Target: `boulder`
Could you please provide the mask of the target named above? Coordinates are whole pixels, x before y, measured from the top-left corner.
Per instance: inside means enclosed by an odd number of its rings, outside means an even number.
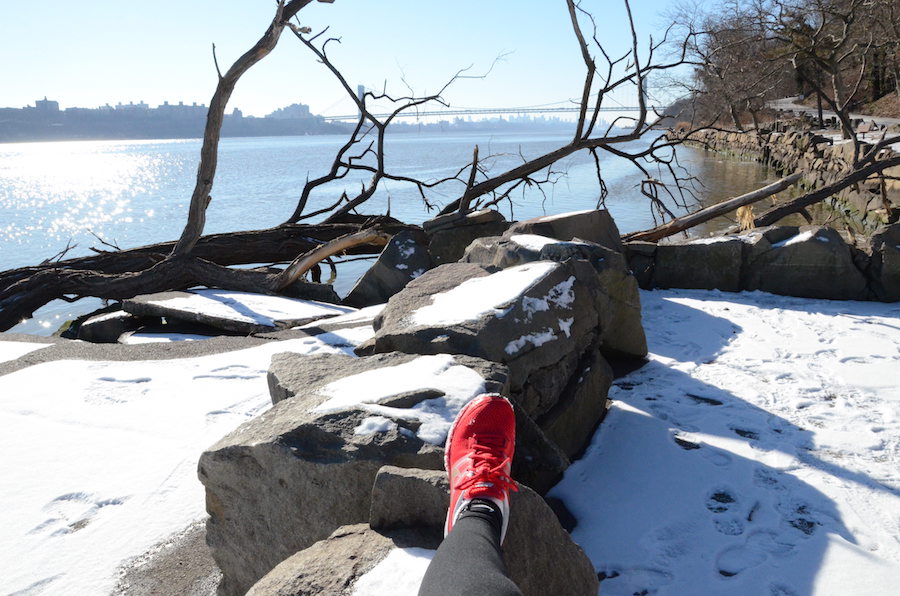
[[[139,317],[121,310],[92,315],[78,324],[76,337],[81,340],[96,343],[116,343],[123,334],[136,330],[150,323],[159,322],[159,318],[147,317]]]
[[[124,310],[135,315],[164,317],[207,325],[231,332],[246,334],[265,332],[302,325],[319,319],[336,316],[350,312],[355,309],[333,304],[275,296],[215,289],[201,289],[188,292],[165,292],[140,296],[124,301],[123,306]]]
[[[467,246],[477,238],[500,235],[507,230],[509,224],[499,212],[493,210],[486,209],[466,214],[455,213],[439,216],[423,223],[423,228],[429,239],[429,251],[435,265],[454,262],[460,259],[464,253]]]
[[[900,224],[896,223],[881,228],[872,236],[872,248],[873,284],[877,297],[881,300],[891,302],[900,301]]]
[[[609,409],[610,403],[606,396],[613,380],[613,370],[598,350],[589,350],[583,357],[569,383],[564,390],[556,406],[542,416],[536,421],[549,441],[556,445],[570,461],[575,460],[581,454]]]
[[[378,352],[397,351],[414,354],[452,353],[470,355],[505,364],[509,367],[512,394],[530,417],[535,418],[551,409],[582,353],[598,335],[598,314],[587,284],[579,279],[595,280],[596,274],[591,266],[581,260],[562,263],[539,261],[510,268],[488,275],[491,269],[468,263],[448,264],[429,271],[392,298],[375,322],[374,350]]]
[[[373,265],[366,271],[343,300],[343,304],[359,308],[384,303],[393,295],[433,266],[432,260],[427,248],[420,238],[422,234],[411,231],[403,231],[394,235]]]
[[[637,241],[625,242],[625,253],[628,264],[637,281],[640,288],[649,290],[654,288],[655,261],[657,244],[652,242]]]
[[[562,241],[547,237],[530,234],[512,234],[508,236],[480,239],[472,243],[461,261],[504,268],[540,260],[550,260],[562,263],[570,259],[582,260],[591,264],[597,272],[597,280],[592,280],[588,275],[582,280],[590,285],[600,319],[599,325],[601,336],[600,349],[608,354],[642,358],[647,354],[646,340],[641,320],[641,308],[637,281],[628,269],[624,256],[620,253],[595,243],[578,239]]]
[[[339,527],[326,539],[317,542],[280,563],[249,589],[246,596],[351,596],[357,581],[395,550],[428,543],[428,539],[415,530],[399,531],[388,534],[379,533],[369,528],[367,523]],[[401,585],[419,584],[429,559],[425,559],[419,567],[421,571],[415,578],[397,577],[397,583]],[[414,591],[404,591],[397,586],[397,595],[406,594],[414,596]],[[436,548],[432,541],[431,548]]]
[[[852,300],[864,300],[868,296],[866,279],[856,267],[849,247],[837,232],[827,227],[805,226],[764,228],[739,236],[744,243],[742,279],[742,290],[760,290],[782,295],[815,298]]]
[[[519,429],[514,470],[518,478],[539,492],[549,490],[569,463],[568,455],[584,447],[606,410],[606,393],[594,395],[591,407],[581,400],[574,410],[587,417],[564,433],[560,424],[554,430],[556,437],[566,437],[565,449],[555,444],[538,421],[572,420],[562,412],[572,405],[560,400],[564,394],[573,399],[576,393],[564,391],[582,376],[585,354],[592,358],[602,340],[599,307],[611,312],[598,272],[587,260],[568,258],[564,263],[537,261],[491,273],[495,269],[469,263],[448,264],[429,271],[392,298],[375,322],[376,334],[365,350],[375,352],[397,351],[418,354],[466,354],[505,364],[510,370],[510,397],[515,404]],[[637,307],[638,333],[642,343],[644,338]],[[621,256],[595,245],[604,254]]]
[[[372,484],[377,470],[386,463],[403,467],[442,468],[443,440],[456,413],[470,398],[485,391],[507,392],[506,372],[502,365],[467,356],[387,354],[358,359],[340,354],[309,356],[283,354],[274,356],[270,377],[274,407],[256,419],[246,422],[201,455],[198,473],[207,493],[207,541],[223,575],[220,594],[242,594],[273,567],[292,554],[330,535],[337,527],[368,520]]]
[[[507,231],[506,236],[517,234],[532,234],[554,238],[561,240],[570,240],[578,238],[599,244],[617,252],[624,252],[618,228],[607,210],[597,209],[539,217],[515,223]]]
[[[362,525],[343,527],[327,539],[292,557],[277,567],[248,593],[254,596],[284,596],[296,594],[348,594],[363,588],[365,574],[380,563],[391,564],[385,559],[393,552],[403,549],[420,560],[411,564],[408,556],[404,565],[393,569],[391,575],[396,578],[396,595],[415,594],[427,566],[424,561],[434,555],[411,550],[417,548],[436,549],[435,538],[441,535],[444,518],[449,505],[449,490],[446,473],[385,467],[377,475],[372,500],[373,518],[369,528]],[[519,491],[511,493],[509,527],[503,550],[510,577],[526,596],[598,594],[599,582],[591,562],[560,525],[552,511],[542,498],[527,487],[521,485]],[[408,509],[419,511],[419,517],[409,518]],[[376,516],[386,524],[375,523]]]
[[[659,244],[656,250],[654,285],[659,288],[712,289],[733,292],[741,291],[741,268],[743,244],[741,240],[735,237],[718,236],[710,238],[682,240]]]

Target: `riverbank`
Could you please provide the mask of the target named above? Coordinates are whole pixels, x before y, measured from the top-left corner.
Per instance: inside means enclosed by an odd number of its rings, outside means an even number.
[[[798,186],[806,192],[832,184],[848,173],[852,167],[854,156],[853,143],[839,139],[839,135],[826,135],[808,131],[786,132],[731,132],[716,130],[705,130],[691,134],[688,145],[740,159],[757,162],[772,168],[783,175],[801,172],[803,176]],[[838,219],[832,226],[842,229],[849,228],[856,232],[871,233],[886,224],[896,221],[896,215],[900,210],[900,183],[887,178],[900,174],[900,168],[885,169],[885,178],[874,177],[849,187],[821,204],[829,210],[825,217],[830,220]],[[889,147],[882,150],[879,159],[896,156],[895,150]]]
[[[747,293],[672,290],[641,293],[651,361],[643,368],[617,380],[609,393],[614,405],[583,458],[550,494],[564,500],[578,520],[573,536],[604,575],[603,595],[629,594],[646,590],[660,594],[717,593],[752,596],[778,589],[780,594],[887,593],[900,571],[897,520],[885,514],[900,509],[896,367],[900,344],[898,304],[823,301]],[[181,357],[172,347],[116,346],[131,362],[115,362],[83,353],[56,360],[4,351],[18,372],[0,376],[0,394],[18,399],[2,403],[3,445],[11,489],[3,496],[4,533],[0,566],[13,591],[31,585],[34,594],[67,592],[66,588],[92,586],[88,593],[110,593],[125,567],[135,567],[148,549],[164,544],[204,517],[202,489],[194,474],[201,449],[268,405],[266,371],[269,354],[299,348],[295,339],[215,355]],[[153,568],[161,584],[144,577],[145,585],[166,585],[168,575],[188,572],[192,551],[203,543],[191,538],[185,550]],[[127,413],[141,401],[158,414],[134,429]],[[35,439],[55,456],[34,467]],[[84,499],[104,501],[127,495],[123,504],[92,508]],[[145,360],[151,350],[169,350],[169,360]],[[179,395],[187,382],[196,387],[189,399],[162,399]],[[130,435],[110,452],[111,440],[122,432]],[[198,580],[210,570],[197,558]],[[55,404],[67,404],[64,422]],[[107,411],[100,428],[95,412]],[[89,470],[102,461],[103,475]],[[91,440],[72,440],[73,430]],[[158,440],[152,449],[139,437]],[[95,447],[105,454],[98,459],[89,452]],[[42,521],[54,521],[29,534]],[[67,433],[53,430],[65,422]],[[106,349],[89,344],[84,351]]]

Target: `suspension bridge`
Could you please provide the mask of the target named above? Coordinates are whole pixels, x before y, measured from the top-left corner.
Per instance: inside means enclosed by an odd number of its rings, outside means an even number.
[[[416,118],[485,115],[496,115],[513,114],[517,115],[534,114],[578,113],[581,107],[575,106],[563,106],[561,107],[518,107],[502,108],[465,108],[433,110],[406,110],[398,114],[396,118]],[[640,106],[605,106],[598,109],[602,112],[640,112]],[[358,120],[359,113],[335,116],[324,116],[325,121],[337,121]],[[390,116],[389,112],[371,114],[378,119]],[[648,112],[653,113],[657,106],[647,106]],[[589,114],[593,110],[588,110]]]

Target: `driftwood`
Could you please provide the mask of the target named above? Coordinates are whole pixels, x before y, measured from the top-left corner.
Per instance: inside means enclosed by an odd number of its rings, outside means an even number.
[[[730,212],[768,197],[789,187],[799,181],[802,176],[800,173],[795,173],[767,186],[703,209],[682,217],[677,218],[652,229],[625,234],[622,238],[626,241],[644,241],[655,242],[663,238],[673,235]]]
[[[299,255],[303,256],[365,227],[371,241],[343,244],[336,252],[346,251],[353,254],[376,254],[381,251],[385,238],[403,230],[419,229],[387,218],[365,218],[363,223],[304,225],[284,225],[268,230],[212,235],[201,238],[193,249],[191,258],[166,258],[176,243],[163,243],[127,250],[11,270],[0,274],[0,330],[7,330],[32,314],[37,309],[55,299],[76,300],[84,295],[115,300],[128,298],[141,294],[205,285],[235,290],[273,292],[290,283],[287,277],[254,271],[229,269],[229,265],[291,261]],[[315,264],[306,260],[307,269]]]

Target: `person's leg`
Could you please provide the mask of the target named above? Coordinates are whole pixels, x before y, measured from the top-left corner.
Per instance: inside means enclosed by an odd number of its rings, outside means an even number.
[[[448,471],[451,495],[445,530],[445,538],[431,562],[420,587],[419,596],[453,596],[474,595],[521,596],[521,592],[509,577],[500,548],[505,535],[509,517],[509,491],[518,489],[509,475],[515,442],[515,418],[511,402],[496,394],[486,394],[473,399],[461,410],[449,432],[445,449],[445,466]]]
[[[419,596],[521,596],[521,591],[509,577],[500,548],[500,532],[502,524],[499,513],[491,502],[475,500],[457,519],[452,530],[441,544],[430,564],[420,587]]]

